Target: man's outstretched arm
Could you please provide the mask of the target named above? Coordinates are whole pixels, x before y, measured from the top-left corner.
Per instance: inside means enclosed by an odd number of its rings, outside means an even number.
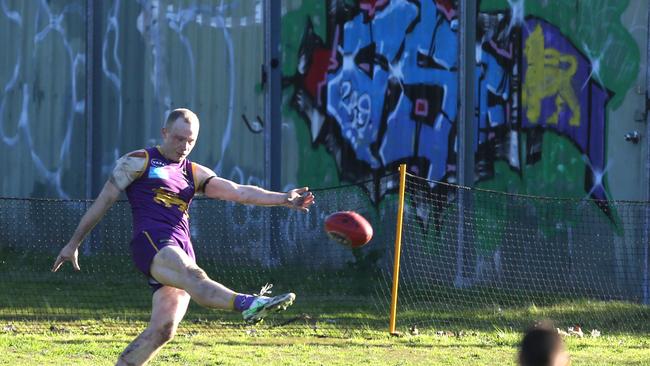
[[[284,206],[306,212],[309,211],[309,207],[314,203],[314,195],[305,187],[294,189],[287,192],[276,192],[267,190],[257,186],[249,185],[241,185],[226,179],[218,177],[212,170],[197,164],[196,174],[200,187],[206,196],[211,198],[232,201],[244,204],[250,204],[264,206]]]
[[[109,180],[106,183],[97,198],[86,212],[80,221],[72,237],[66,246],[62,248],[52,268],[55,273],[66,260],[72,262],[73,268],[78,271],[80,268],[78,264],[78,248],[81,244],[86,236],[101,219],[117,199],[121,192],[119,188]]]

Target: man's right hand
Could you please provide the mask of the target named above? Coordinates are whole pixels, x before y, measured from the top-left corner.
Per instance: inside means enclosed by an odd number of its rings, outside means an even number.
[[[72,237],[66,246],[62,248],[52,268],[52,272],[56,272],[64,262],[69,261],[72,263],[74,270],[79,271],[78,258],[78,249],[86,236],[105,214],[111,206],[117,199],[122,191],[109,179],[100,193],[97,198],[86,212],[79,223]]]
[[[78,262],[78,245],[71,242],[62,248],[51,270],[52,272],[56,272],[61,266],[64,262],[69,261],[72,263],[74,270],[79,271],[80,269]]]

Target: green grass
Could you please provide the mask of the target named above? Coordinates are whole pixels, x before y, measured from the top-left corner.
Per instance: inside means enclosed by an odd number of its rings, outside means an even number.
[[[178,336],[165,347],[152,365],[232,365],[253,364],[276,365],[347,365],[363,363],[382,365],[513,365],[522,328],[487,324],[517,324],[524,319],[560,319],[557,325],[564,328],[577,318],[592,313],[592,319],[602,319],[603,314],[618,319],[627,319],[627,323],[620,324],[611,332],[601,328],[602,336],[594,338],[587,333],[584,338],[570,337],[565,339],[574,365],[650,365],[650,340],[646,333],[633,331],[640,328],[633,315],[646,308],[617,302],[568,302],[551,305],[515,308],[499,313],[478,309],[427,313],[410,311],[400,313],[397,321],[403,337],[390,337],[387,333],[387,320],[384,316],[344,303],[337,309],[319,306],[319,302],[298,303],[284,314],[258,326],[245,326],[236,314],[217,311],[209,312],[193,305],[181,325]],[[93,313],[78,313],[68,302],[68,307],[43,309],[37,307],[13,308],[0,307],[0,365],[111,365],[126,345],[145,327],[149,309],[145,307],[131,307],[119,314],[114,307],[102,308],[97,305]],[[418,335],[412,335],[407,329],[408,324],[422,324]],[[308,310],[313,319],[299,317]],[[295,320],[287,325],[281,324],[290,319]],[[51,314],[62,314],[58,319]],[[584,327],[586,333],[593,328]]]
[[[387,336],[385,332],[377,332],[368,338],[352,337],[344,339],[338,338],[322,338],[311,335],[295,336],[282,336],[242,331],[238,334],[232,333],[222,337],[199,334],[178,336],[162,350],[151,365],[234,365],[253,364],[276,365],[349,365],[360,364],[383,365],[503,365],[514,364],[520,335],[516,332],[496,330],[491,332],[473,332],[469,334],[426,334],[415,336],[409,335],[398,338]],[[48,332],[41,334],[0,334],[0,363],[10,365],[112,365],[131,337],[123,334],[75,334]],[[566,343],[574,365],[647,365],[650,358],[650,343],[646,337],[622,336],[605,336],[597,338],[567,338]]]
[[[562,329],[579,322],[586,332],[596,328],[602,332],[602,337],[566,338],[574,365],[650,365],[650,307],[622,301],[596,301],[581,293],[571,297],[484,288],[458,289],[430,286],[423,288],[402,288],[398,313],[398,329],[404,333],[403,337],[388,337],[388,295],[385,289],[378,293],[371,283],[377,274],[349,268],[335,273],[300,269],[290,272],[238,269],[213,267],[207,271],[229,286],[247,291],[265,280],[284,286],[277,292],[290,288],[298,294],[298,301],[287,312],[277,315],[254,327],[243,324],[239,314],[206,310],[192,304],[176,338],[163,349],[152,365],[228,365],[251,364],[278,365],[346,365],[363,363],[382,365],[490,365],[513,364],[521,331],[535,320],[551,319]],[[48,271],[51,258],[41,255],[20,255],[6,250],[0,256],[0,365],[112,365],[123,349],[146,325],[150,309],[150,290],[129,263],[119,258],[84,257],[81,273],[72,273],[69,266],[55,275]],[[407,331],[413,324],[419,328],[419,336],[412,335]]]

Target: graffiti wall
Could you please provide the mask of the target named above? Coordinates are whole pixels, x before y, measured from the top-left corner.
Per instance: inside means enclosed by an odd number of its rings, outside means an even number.
[[[477,34],[476,59],[475,177],[480,186],[501,190],[556,196],[588,197],[600,200],[612,199],[607,187],[625,182],[607,174],[611,164],[607,150],[612,116],[620,108],[637,81],[644,82],[640,66],[640,49],[643,39],[635,40],[630,32],[643,33],[645,17],[634,18],[634,26],[623,27],[620,18],[621,13],[638,11],[638,2],[601,1],[601,11],[576,1],[551,2],[482,1],[476,21]],[[327,2],[321,7],[304,5],[284,19],[295,26],[284,38],[288,55],[295,58],[291,69],[285,67],[285,93],[291,96],[291,110],[286,113],[295,124],[303,124],[309,134],[300,136],[319,158],[329,154],[331,164],[323,164],[322,169],[335,169],[337,174],[315,173],[345,181],[356,181],[394,171],[397,163],[407,162],[412,173],[438,181],[456,182],[458,105],[458,3],[450,0],[422,1],[361,1],[354,2]],[[309,181],[310,172],[304,168],[297,171],[298,180]],[[609,146],[626,145],[621,132]],[[642,169],[640,147],[632,159]],[[636,188],[637,199],[645,198],[645,191]]]
[[[12,172],[0,177],[1,196],[79,198],[95,196],[120,154],[157,143],[165,115],[173,108],[184,106],[195,110],[202,121],[201,136],[191,158],[238,182],[262,185],[269,173],[264,171],[264,128],[272,123],[282,123],[282,145],[282,186],[308,185],[315,188],[379,178],[406,162],[410,172],[433,181],[456,182],[458,168],[459,80],[459,17],[457,0],[281,0],[282,121],[267,121],[263,111],[265,84],[263,72],[264,0],[148,0],[128,1],[0,0],[0,36],[5,47],[0,62],[0,162]],[[648,200],[647,80],[648,4],[642,0],[482,0],[475,18],[476,33],[474,142],[476,186],[505,192],[599,200],[584,207],[586,217],[596,217],[593,232],[616,238],[598,253],[617,267],[615,280],[632,284],[643,271],[647,284],[647,254],[644,273],[636,249],[648,240],[621,231],[626,226],[649,227],[650,214],[627,217],[609,204],[614,200]],[[492,229],[477,234],[471,248],[459,248],[454,274],[462,283],[472,283],[488,272],[499,278],[500,258],[507,258],[505,207],[495,207],[475,205],[475,217]],[[577,248],[594,252],[591,245],[578,246],[577,227],[568,214],[561,212],[542,218],[560,245],[565,245],[569,263],[579,263],[582,253]],[[366,190],[378,193],[354,209],[381,209],[394,185],[388,184]],[[435,216],[419,208],[416,215],[424,231],[434,228]]]
[[[526,240],[557,244],[558,258],[576,268],[598,248],[605,276],[621,286],[630,286],[635,297],[647,284],[647,258],[638,260],[647,241],[636,227],[648,227],[648,216],[613,206],[613,199],[648,200],[647,143],[629,140],[630,133],[646,131],[646,95],[647,3],[640,1],[481,1],[476,17],[475,110],[474,126],[475,178],[477,187],[507,192],[576,199],[583,216],[578,218],[561,209],[547,217],[533,214],[546,212],[543,201],[531,202],[524,215],[539,232],[527,234]],[[298,146],[300,161],[286,178],[313,185],[331,185],[375,178],[395,172],[397,164],[406,162],[410,172],[430,180],[455,183],[458,166],[458,76],[459,20],[457,0],[361,0],[357,1],[326,1],[321,6],[285,1],[288,8],[283,20],[284,64],[285,122]],[[527,263],[521,240],[510,240],[507,234],[520,229],[510,226],[508,203],[475,199],[471,217],[462,218],[472,226],[486,228],[469,234],[472,239],[465,242],[455,237],[448,244],[440,240],[440,222],[451,219],[433,211],[441,208],[414,201],[407,203],[420,227],[417,237],[435,238],[419,244],[455,254],[438,265],[448,266],[455,287],[506,279],[502,261]],[[597,233],[602,241],[583,246],[587,233]],[[443,185],[433,186],[436,194],[445,189]],[[597,200],[583,205],[581,199]],[[599,276],[587,270],[592,279]]]
[[[0,28],[5,39],[6,56],[0,60],[0,160],[18,167],[14,176],[2,178],[3,194],[15,196],[84,197],[100,187],[118,155],[156,142],[166,111],[180,105],[195,109],[203,121],[201,137],[193,158],[240,182],[263,183],[264,84],[260,66],[263,61],[263,4],[262,0],[198,2],[145,0],[134,2],[118,0],[95,3],[90,9],[85,1],[5,1],[0,8]],[[644,1],[599,0],[592,4],[576,1],[483,0],[476,18],[477,48],[476,70],[475,174],[479,186],[506,191],[603,199],[645,199],[647,143],[633,144],[622,139],[625,133],[645,130],[645,64],[647,5]],[[458,80],[458,3],[452,0],[282,1],[283,139],[282,185],[306,185],[320,187],[375,177],[394,170],[398,163],[407,161],[412,172],[434,180],[455,182],[457,166]]]

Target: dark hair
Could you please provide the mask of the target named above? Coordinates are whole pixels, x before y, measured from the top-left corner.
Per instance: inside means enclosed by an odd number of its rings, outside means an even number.
[[[188,109],[184,108],[178,108],[171,111],[166,120],[165,125],[166,128],[170,128],[171,126],[177,119],[182,118],[188,123],[191,123],[195,121],[198,123],[198,118],[195,113]]]
[[[519,360],[520,365],[525,366],[543,366],[550,365],[555,354],[562,349],[562,339],[555,329],[548,326],[537,326],[529,329],[525,334],[520,345]]]

